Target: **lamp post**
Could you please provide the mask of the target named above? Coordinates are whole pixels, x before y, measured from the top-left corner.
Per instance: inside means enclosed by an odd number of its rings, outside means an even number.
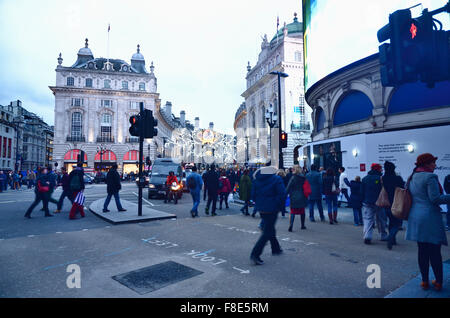
[[[277,75],[278,83],[278,117],[279,115],[278,121],[279,133],[278,131],[279,159],[279,169],[283,169],[283,155],[281,145],[281,130],[282,126],[281,107],[281,77],[285,78],[288,77],[288,74],[278,71],[274,71],[270,72],[270,74],[275,75]]]
[[[105,145],[101,144],[100,146],[97,146],[97,152],[100,153],[100,172],[102,169],[102,163],[103,153],[104,155],[107,151]],[[84,158],[81,159],[84,161]]]
[[[245,158],[245,163],[248,163],[249,158],[248,147],[249,147],[248,144],[248,136],[245,136],[246,143]]]
[[[266,111],[265,117],[270,129],[269,137],[270,135],[269,142],[269,148],[271,151],[271,157],[272,155],[272,147],[271,149],[272,142],[271,144],[272,136],[272,128],[276,125],[278,118],[277,114],[276,114],[272,104],[271,103],[269,107]]]

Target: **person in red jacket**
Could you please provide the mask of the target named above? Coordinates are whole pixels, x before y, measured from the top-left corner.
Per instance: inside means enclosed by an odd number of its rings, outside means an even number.
[[[222,202],[225,201],[226,209],[229,209],[228,202],[228,197],[230,193],[232,190],[231,185],[229,180],[226,176],[226,172],[222,170],[221,175],[220,179],[219,177],[219,194],[220,198],[219,205],[219,210],[223,209],[222,208]],[[220,186],[221,184],[222,186],[221,188]]]
[[[178,180],[173,171],[170,171],[168,176],[166,180],[166,197],[164,201],[164,203],[168,203],[167,202],[169,198],[170,188],[173,182],[174,182],[177,184],[178,184]]]

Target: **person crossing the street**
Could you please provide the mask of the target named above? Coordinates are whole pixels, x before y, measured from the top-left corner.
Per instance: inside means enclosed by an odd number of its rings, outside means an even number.
[[[48,177],[46,168],[42,168],[39,176],[37,180],[37,184],[35,188],[35,200],[27,210],[24,216],[26,218],[31,218],[31,214],[34,209],[42,200],[45,213],[45,217],[54,217],[50,213],[48,207],[48,197],[47,193],[49,192],[50,182]]]
[[[73,200],[72,193],[70,187],[69,180],[69,176],[65,167],[61,167],[62,175],[60,182],[61,185],[63,190],[60,197],[58,201],[57,208],[54,213],[60,213],[62,209],[64,199],[67,197],[71,202],[73,205]]]
[[[69,219],[76,219],[77,213],[80,213],[81,217],[85,217],[84,208],[82,203],[84,202],[83,197],[84,197],[83,192],[85,188],[84,179],[84,172],[81,163],[78,163],[75,169],[70,172],[69,177],[69,182],[70,190],[72,193],[72,197],[74,200],[72,207],[69,214]]]
[[[276,175],[277,169],[271,166],[267,167],[267,166],[259,169],[255,174],[255,180],[252,185],[251,192],[251,196],[262,219],[262,233],[251,252],[250,259],[256,265],[263,265],[264,263],[260,257],[267,242],[270,241],[273,256],[274,255],[278,255],[283,252],[276,237],[276,233],[275,226],[278,214],[282,209],[285,202],[286,193],[283,181],[280,177]]]
[[[219,179],[219,194],[220,198],[219,205],[219,210],[222,210],[222,204],[224,200],[225,202],[226,209],[229,209],[228,202],[228,197],[232,190],[230,182],[226,175],[226,174],[225,170],[221,172],[221,176]]]
[[[118,166],[115,162],[108,172],[106,177],[107,191],[107,196],[104,203],[103,210],[104,213],[109,212],[108,206],[113,195],[114,196],[117,208],[119,212],[123,212],[128,211],[123,208],[120,201],[119,192],[121,189],[121,185],[120,176],[117,170]]]
[[[216,209],[219,187],[219,176],[217,172],[214,164],[211,164],[210,168],[206,174],[205,175],[205,186],[207,189],[208,198],[207,203],[205,210],[205,214],[209,215],[209,209],[212,202],[211,215],[213,216],[217,215],[216,213]]]
[[[203,184],[203,180],[201,176],[197,173],[197,167],[194,165],[192,168],[192,173],[187,177],[186,182],[187,185],[193,200],[193,206],[190,212],[192,217],[194,218],[194,217],[198,216],[198,207],[200,203],[200,197],[201,191]]]

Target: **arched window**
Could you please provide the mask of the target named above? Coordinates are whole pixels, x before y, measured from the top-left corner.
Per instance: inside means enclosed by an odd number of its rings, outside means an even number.
[[[82,136],[82,119],[83,117],[81,112],[74,112],[73,114],[72,112],[71,127],[71,137],[74,138],[81,138]]]
[[[369,98],[363,93],[359,91],[351,91],[345,95],[336,106],[333,121],[333,125],[340,125],[366,119],[372,115],[373,105]]]
[[[429,88],[422,82],[402,84],[393,94],[388,107],[388,113],[391,114],[416,111],[423,109],[439,107],[446,107],[450,106],[450,81],[444,81],[442,82],[437,82],[433,88]]]
[[[74,86],[74,78],[72,77],[67,77],[67,86]]]
[[[320,107],[318,107],[316,111],[316,131],[319,132],[324,128],[325,124],[325,115],[323,109]]]
[[[256,119],[255,112],[253,109],[251,112],[251,126],[252,128],[256,128]]]

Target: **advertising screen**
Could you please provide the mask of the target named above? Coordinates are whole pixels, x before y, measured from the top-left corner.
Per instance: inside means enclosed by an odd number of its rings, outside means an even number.
[[[419,4],[417,0],[332,0],[303,0],[304,48],[305,91],[321,79],[333,72],[356,61],[378,52],[379,43],[377,39],[377,31],[389,22],[389,14],[397,10],[409,8]],[[419,17],[424,9],[434,10],[446,6],[447,0],[423,0],[419,6],[411,9],[412,17]],[[448,13],[443,13],[433,16],[443,23],[443,30],[448,30],[450,25]]]

